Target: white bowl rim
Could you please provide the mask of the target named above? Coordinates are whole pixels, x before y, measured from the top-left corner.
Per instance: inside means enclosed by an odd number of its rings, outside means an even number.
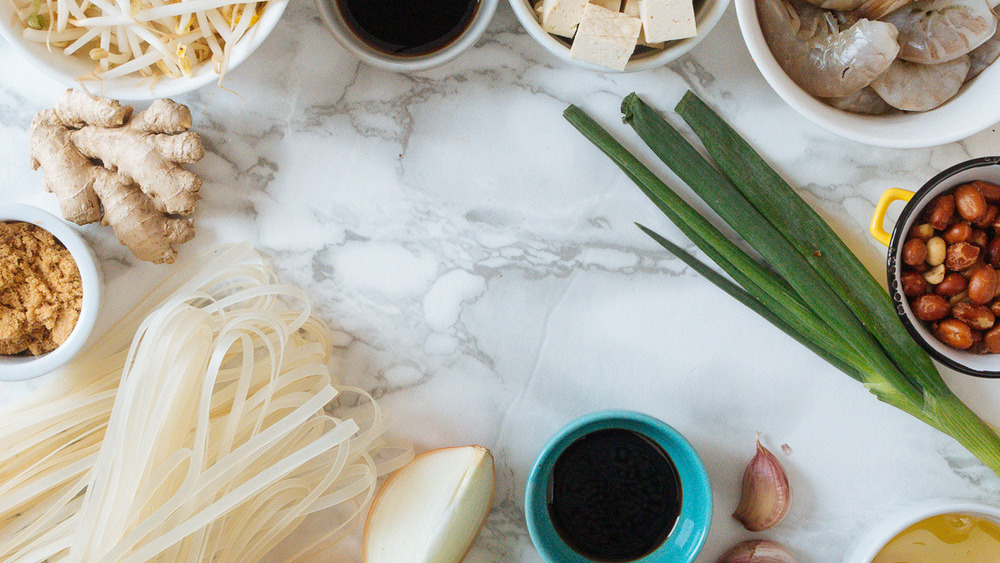
[[[696,46],[712,31],[728,7],[730,0],[705,0],[701,10],[696,15],[696,20],[699,31],[695,37],[680,40],[666,49],[653,49],[629,60],[623,72],[570,57],[570,47],[542,29],[528,0],[508,0],[523,28],[544,48],[559,59],[579,67],[594,71],[612,74],[637,72],[659,67],[678,59]],[[705,6],[711,3],[706,11]]]
[[[35,378],[48,373],[72,360],[83,348],[89,339],[97,320],[101,302],[102,286],[101,274],[96,259],[86,241],[62,219],[36,207],[14,203],[0,203],[0,222],[14,222],[19,221],[34,224],[48,231],[62,243],[74,258],[81,277],[83,297],[80,316],[68,339],[52,352],[38,356],[0,356],[0,381],[20,381]]]
[[[904,529],[924,519],[937,515],[951,513],[968,514],[985,517],[1000,525],[1000,509],[977,501],[954,499],[938,499],[919,501],[906,505],[879,521],[864,534],[846,559],[844,563],[869,563],[888,542]]]
[[[213,69],[211,64],[203,64],[191,77],[174,79],[162,78],[151,88],[149,84],[139,84],[140,80],[136,77],[129,76],[103,81],[88,81],[82,84],[67,73],[53,67],[44,59],[25,46],[25,41],[9,22],[2,22],[0,26],[0,34],[10,46],[42,73],[70,88],[86,87],[91,93],[118,100],[142,101],[179,95],[190,92],[218,80],[219,76]],[[227,73],[232,71],[243,62],[261,45],[277,24],[287,6],[289,0],[269,0],[259,19],[232,48]]]
[[[734,0],[737,17],[742,36],[756,67],[779,97],[801,115],[822,128],[844,138],[873,146],[905,149],[938,146],[964,139],[988,128],[1000,121],[1000,105],[994,104],[991,112],[989,107],[977,107],[975,115],[984,117],[980,119],[971,119],[961,124],[954,120],[949,121],[955,127],[945,128],[931,127],[921,130],[921,135],[899,133],[893,134],[884,130],[876,130],[873,124],[882,123],[887,117],[854,114],[828,106],[803,90],[783,71],[767,45],[758,21],[755,0]],[[920,113],[896,114],[890,118],[918,120],[939,110]],[[1000,69],[992,66],[975,80],[980,80],[988,73],[997,77]],[[968,82],[955,98],[946,103],[943,108],[957,100],[970,87]]]
[[[450,62],[478,41],[487,28],[499,3],[499,0],[479,0],[479,8],[467,28],[454,40],[437,51],[425,55],[410,57],[398,57],[381,52],[369,46],[339,23],[339,15],[334,5],[337,0],[315,0],[315,4],[326,27],[341,45],[364,62],[372,66],[396,72],[417,72],[434,68]]]

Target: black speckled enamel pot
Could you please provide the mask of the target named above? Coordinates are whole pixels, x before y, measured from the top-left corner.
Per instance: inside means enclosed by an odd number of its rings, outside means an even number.
[[[871,225],[871,235],[888,246],[887,261],[887,279],[889,292],[901,321],[912,336],[934,359],[954,370],[977,377],[1000,378],[1000,354],[979,355],[951,348],[937,340],[928,325],[915,317],[905,296],[900,289],[900,263],[899,256],[907,234],[921,214],[925,206],[935,197],[967,182],[980,179],[1000,185],[1000,155],[968,160],[939,173],[915,192],[896,189],[887,190],[882,196],[877,206]],[[899,200],[908,201],[890,234],[885,231],[883,225],[886,211],[891,203]]]

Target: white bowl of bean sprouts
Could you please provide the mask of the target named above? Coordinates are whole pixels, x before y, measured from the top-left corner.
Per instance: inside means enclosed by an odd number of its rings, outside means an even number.
[[[894,148],[914,148],[936,146],[964,139],[1000,122],[1000,105],[997,101],[1000,90],[1000,60],[986,67],[979,75],[963,84],[955,95],[938,107],[929,111],[913,112],[893,110],[883,115],[869,115],[845,111],[829,105],[800,87],[779,64],[765,38],[758,16],[758,0],[734,0],[742,35],[754,62],[766,80],[779,96],[801,115],[821,127],[841,137],[870,145]]]
[[[0,0],[0,35],[39,70],[70,87],[81,87],[94,94],[121,100],[144,100],[179,95],[220,80],[225,73],[233,70],[261,45],[280,18],[289,0],[269,0],[237,4],[241,0],[186,0],[182,2],[153,2],[141,0]],[[120,6],[134,7],[131,15],[123,15]]]

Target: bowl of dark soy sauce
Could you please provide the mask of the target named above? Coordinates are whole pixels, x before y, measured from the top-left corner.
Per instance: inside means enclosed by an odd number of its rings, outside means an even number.
[[[425,70],[448,62],[476,42],[485,30],[500,0],[315,0],[323,21],[342,45],[368,64],[400,72]]]
[[[673,428],[656,418],[630,411],[603,411],[590,414],[573,421],[553,436],[543,449],[530,473],[525,494],[525,513],[530,536],[539,553],[548,561],[562,563],[597,562],[684,563],[694,561],[707,537],[712,518],[711,486],[703,464],[691,444]]]

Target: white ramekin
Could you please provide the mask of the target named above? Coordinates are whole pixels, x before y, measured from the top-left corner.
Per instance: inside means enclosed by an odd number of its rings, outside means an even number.
[[[949,513],[960,513],[983,517],[1000,525],[1000,508],[972,501],[956,500],[929,500],[918,502],[904,507],[891,514],[888,518],[882,519],[869,528],[845,559],[843,563],[870,563],[882,548],[901,531],[918,522],[932,516]]]
[[[623,72],[635,72],[660,67],[684,55],[708,35],[718,22],[729,5],[730,0],[704,0],[696,12],[697,35],[695,37],[672,42],[665,49],[654,49],[632,56]],[[530,0],[508,0],[518,19],[529,35],[548,51],[561,60],[582,68],[605,73],[618,73],[619,71],[576,59],[570,56],[571,45],[568,39],[555,37],[542,29]]]
[[[50,372],[70,361],[82,350],[92,332],[98,316],[102,293],[102,279],[97,260],[87,242],[63,220],[38,208],[22,204],[0,203],[0,222],[18,221],[34,224],[48,231],[64,245],[73,257],[80,273],[82,284],[82,306],[80,316],[68,339],[54,351],[38,356],[0,356],[0,381],[18,381],[34,378]]]
[[[497,7],[499,0],[479,0],[479,6],[472,20],[462,34],[444,47],[427,55],[407,57],[390,55],[377,50],[365,43],[348,27],[336,5],[336,0],[314,0],[323,21],[337,40],[348,50],[367,64],[392,71],[405,73],[426,70],[442,65],[452,60],[465,50],[473,45],[484,33]]]
[[[60,48],[48,49],[45,44],[23,39],[16,19],[12,2],[3,0],[0,4],[0,35],[22,56],[31,62],[38,70],[69,87],[80,88],[77,78],[93,71],[93,62],[85,58],[65,55]],[[91,93],[118,100],[146,100],[179,95],[218,81],[219,77],[211,63],[201,65],[190,77],[173,78],[162,77],[154,83],[135,75],[105,80],[85,82]],[[280,19],[289,0],[269,0],[257,21],[240,40],[232,45],[227,70],[231,71],[244,61],[261,45]]]

